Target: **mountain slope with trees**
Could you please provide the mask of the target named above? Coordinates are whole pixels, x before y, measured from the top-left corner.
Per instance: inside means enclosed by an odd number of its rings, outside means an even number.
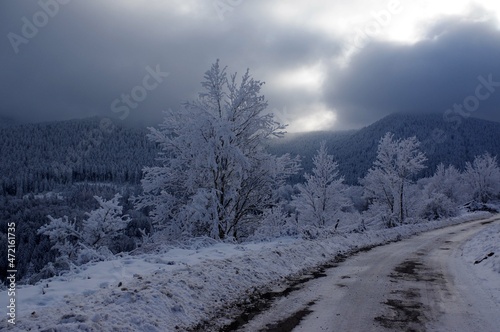
[[[100,130],[100,118],[85,119],[49,123],[16,125],[0,128],[0,150],[2,158],[0,165],[0,195],[21,196],[28,193],[36,193],[49,191],[58,187],[76,182],[105,182],[139,184],[144,166],[154,166],[158,150],[156,145],[147,138],[147,130],[143,128],[128,128],[119,123],[112,123],[113,130],[101,131],[100,135],[95,134]],[[339,164],[339,173],[344,176],[346,184],[357,184],[359,179],[365,176],[375,159],[378,143],[385,133],[392,132],[397,140],[415,136],[421,143],[421,148],[427,157],[426,168],[417,176],[426,177],[433,175],[439,164],[452,165],[463,171],[467,162],[472,162],[475,156],[488,152],[492,155],[500,156],[500,123],[471,118],[464,120],[458,128],[455,123],[446,123],[440,114],[393,114],[359,130],[340,132],[317,132],[302,134],[291,134],[270,144],[267,150],[276,155],[289,154],[302,156],[303,173],[312,171],[312,159],[321,141],[325,141],[328,152]],[[66,173],[61,176],[60,165],[71,167],[71,174]],[[303,182],[303,176],[297,175],[292,178],[292,182]],[[84,151],[80,146],[89,141],[94,143],[86,145]],[[76,159],[68,163],[68,158]],[[97,135],[97,139],[89,135]]]
[[[329,152],[339,164],[339,171],[345,178],[347,184],[357,184],[359,179],[365,176],[376,157],[379,140],[388,132],[393,133],[396,139],[404,139],[414,136],[421,142],[421,149],[428,158],[426,164],[427,168],[418,174],[419,177],[428,177],[433,175],[441,162],[445,165],[450,164],[463,171],[467,162],[472,162],[476,156],[489,152],[493,156],[500,155],[500,123],[472,118],[464,119],[458,127],[455,123],[445,122],[441,114],[393,114],[357,131],[339,132],[320,132],[292,135],[271,145],[270,150],[277,154],[285,152],[301,155],[304,172],[309,172],[312,168],[312,157],[321,141],[325,141]]]
[[[129,128],[109,120],[95,117],[87,119],[35,124],[25,124],[0,128],[0,195],[16,196],[21,197],[26,194],[50,191],[62,186],[66,187],[77,182],[101,182],[138,184],[141,178],[143,166],[154,164],[157,151],[155,144],[146,139],[146,129]]]

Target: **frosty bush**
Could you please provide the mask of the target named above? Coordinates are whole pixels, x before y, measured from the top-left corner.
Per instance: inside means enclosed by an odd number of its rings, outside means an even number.
[[[268,240],[284,236],[296,236],[299,234],[298,227],[297,223],[290,217],[285,214],[280,207],[274,207],[269,209],[264,212],[257,228],[254,234],[249,240]]]
[[[429,220],[433,220],[455,216],[458,212],[457,205],[452,201],[445,195],[441,193],[437,192],[432,192],[428,198],[424,200],[422,210],[420,214],[421,217]]]
[[[500,169],[498,166],[496,157],[491,156],[488,152],[484,154],[476,157],[472,163],[466,163],[466,168],[464,174],[465,181],[468,183],[472,190],[472,198],[478,202],[485,203],[492,199],[500,196]]]
[[[462,175],[453,165],[446,168],[443,164],[439,164],[434,175],[430,178],[423,179],[419,182],[425,182],[422,190],[419,216],[431,220],[456,216],[459,210],[459,206],[465,203],[468,196],[466,192],[467,190],[462,180]]]
[[[130,220],[128,216],[122,214],[123,207],[118,203],[122,195],[116,194],[113,199],[106,201],[97,195],[95,198],[99,204],[99,208],[86,214],[86,218],[81,222],[81,226],[79,227],[76,220],[70,221],[67,216],[60,218],[55,218],[48,216],[50,222],[39,229],[38,233],[48,236],[50,240],[53,244],[52,248],[58,251],[60,255],[59,260],[78,264],[82,264],[92,260],[101,260],[113,256],[109,248],[113,243],[116,238],[120,236]]]
[[[118,203],[122,195],[116,194],[113,199],[106,201],[98,196],[94,197],[99,204],[99,208],[88,213],[85,214],[87,218],[82,221],[81,242],[93,248],[106,247],[110,247],[114,238],[121,234],[126,227],[130,220],[128,215],[123,215],[123,207]]]

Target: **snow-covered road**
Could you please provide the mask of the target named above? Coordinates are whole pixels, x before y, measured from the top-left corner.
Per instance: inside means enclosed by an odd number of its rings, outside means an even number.
[[[486,282],[474,264],[463,258],[463,247],[468,240],[483,229],[500,224],[500,218],[487,219],[431,231],[409,239],[376,248],[352,257],[325,272],[324,276],[308,282],[298,290],[276,301],[269,310],[257,316],[241,329],[247,331],[265,330],[269,331],[288,330],[295,326],[294,331],[385,331],[389,330],[404,331],[499,331],[500,321],[500,285],[490,279],[493,283]]]

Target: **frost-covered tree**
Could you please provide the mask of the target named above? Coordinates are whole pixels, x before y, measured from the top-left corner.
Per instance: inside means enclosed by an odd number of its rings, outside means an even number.
[[[119,202],[121,195],[117,193],[112,200],[107,201],[98,196],[94,197],[99,204],[99,208],[86,214],[86,218],[82,221],[81,226],[77,224],[76,220],[71,220],[66,216],[59,218],[48,217],[51,222],[39,228],[38,233],[44,235],[48,236],[53,245],[52,249],[56,249],[64,260],[75,262],[79,259],[79,255],[84,251],[87,256],[90,254],[97,254],[98,251],[103,252],[109,252],[109,247],[125,228],[130,220],[128,215],[123,215],[123,209]],[[88,257],[83,259],[88,261]]]
[[[425,168],[426,156],[419,150],[420,142],[414,137],[403,139],[395,139],[392,133],[386,133],[380,140],[377,152],[377,157],[372,168],[368,172],[368,174],[361,181],[364,187],[364,195],[371,203],[376,205],[378,211],[384,218],[388,218],[387,223],[390,227],[395,226],[395,219],[402,225],[409,209],[405,206],[406,188],[412,181],[413,176]]]
[[[471,189],[472,198],[480,202],[485,203],[491,199],[500,196],[500,171],[496,157],[491,156],[488,152],[484,154],[476,157],[472,163],[467,162],[464,174],[465,181],[468,183]]]
[[[306,183],[297,185],[300,192],[293,200],[291,204],[297,208],[299,222],[304,225],[325,226],[328,222],[332,223],[341,209],[352,205],[345,193],[346,187],[343,183],[344,178],[339,176],[338,163],[334,161],[333,156],[328,154],[325,142],[322,142],[319,149],[313,159],[314,167],[311,174],[305,173]]]
[[[159,166],[145,168],[142,183],[144,193],[137,201],[137,208],[150,208],[150,215],[158,227],[166,227],[175,235],[207,235],[217,239],[238,238],[248,223],[254,222],[263,210],[274,204],[276,189],[282,185],[287,177],[296,172],[298,162],[287,156],[277,157],[265,152],[264,143],[270,138],[283,136],[285,126],[275,121],[273,115],[265,113],[267,102],[260,92],[263,83],[252,78],[247,71],[238,82],[236,73],[228,76],[225,68],[221,68],[218,61],[205,73],[202,87],[206,90],[193,102],[186,103],[182,112],[168,112],[159,129],[150,128],[149,138],[160,146]]]
[[[438,192],[443,194],[447,197],[452,201],[458,204],[465,203],[466,197],[464,192],[465,188],[464,184],[462,180],[462,175],[458,169],[452,165],[446,167],[441,162],[437,168],[427,187],[427,189],[433,192]]]

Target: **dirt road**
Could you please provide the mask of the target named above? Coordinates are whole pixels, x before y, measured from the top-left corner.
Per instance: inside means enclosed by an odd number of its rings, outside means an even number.
[[[500,331],[500,304],[478,280],[465,261],[460,257],[463,244],[477,232],[493,223],[500,223],[500,218],[496,217],[441,229],[422,234],[413,238],[373,249],[351,257],[334,268],[326,270],[322,277],[308,282],[295,291],[282,298],[276,300],[269,310],[258,315],[240,330],[247,331],[386,331]]]

